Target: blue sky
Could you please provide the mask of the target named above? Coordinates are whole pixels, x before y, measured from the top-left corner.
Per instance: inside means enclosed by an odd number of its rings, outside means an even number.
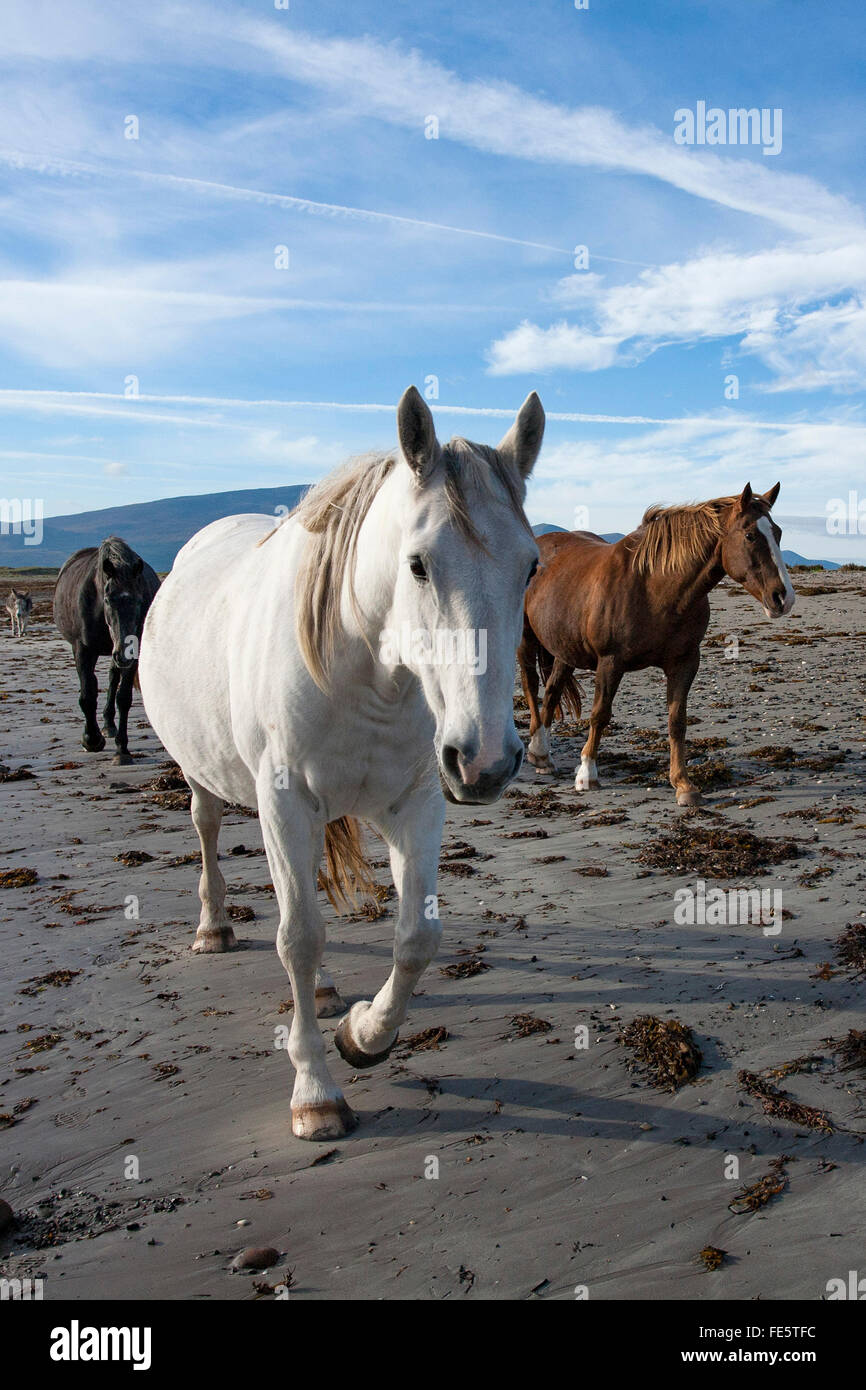
[[[496,442],[529,389],[538,389],[551,420],[529,499],[530,518],[569,526],[581,506],[593,530],[631,530],[649,502],[690,500],[783,481],[777,510],[789,546],[822,559],[866,559],[866,533],[827,535],[827,504],[854,491],[866,514],[866,303],[864,22],[860,0],[819,8],[805,0],[592,0],[583,12],[569,0],[402,4],[253,0],[133,5],[75,0],[4,0],[0,101],[0,398],[4,497],[42,497],[47,515],[185,493],[313,481],[350,453],[394,442],[393,406],[406,384],[438,378],[438,432]],[[674,141],[675,111],[707,106],[782,109],[782,151],[766,156],[759,146],[680,146]],[[574,246],[589,247],[589,269],[574,269]],[[738,377],[739,398],[725,399],[725,379]],[[438,117],[439,139],[425,139],[427,117]],[[130,115],[138,119],[138,139],[124,138]],[[288,248],[288,269],[275,266],[278,246]],[[140,396],[123,395],[134,376]]]

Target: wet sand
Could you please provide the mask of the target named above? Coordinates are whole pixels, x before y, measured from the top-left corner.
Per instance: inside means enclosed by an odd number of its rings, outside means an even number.
[[[792,618],[772,625],[743,591],[726,587],[713,594],[713,622],[690,704],[692,753],[710,786],[703,811],[679,811],[665,779],[663,679],[658,671],[625,678],[600,758],[601,791],[576,794],[572,774],[583,736],[571,723],[552,740],[561,774],[551,780],[526,765],[512,793],[492,808],[449,808],[440,884],[444,945],[417,992],[403,1038],[444,1028],[439,1047],[399,1046],[382,1067],[354,1076],[329,1043],[329,1061],[361,1123],[355,1134],[329,1147],[295,1140],[289,1127],[290,1063],[274,1039],[290,1019],[288,981],[274,949],[276,909],[256,818],[229,812],[220,841],[231,903],[254,914],[234,924],[245,950],[198,959],[189,952],[198,912],[194,830],[137,697],[130,720],[131,768],[83,752],[71,653],[53,629],[44,586],[26,639],[0,636],[0,763],[34,776],[0,783],[0,870],[35,869],[35,883],[0,889],[4,958],[0,1071],[1,1193],[18,1218],[0,1239],[0,1272],[45,1277],[45,1298],[252,1299],[289,1280],[292,1298],[572,1298],[584,1288],[591,1299],[821,1299],[828,1280],[864,1268],[863,1213],[866,1076],[842,1069],[828,1041],[863,1027],[864,980],[841,966],[833,945],[848,924],[865,922],[864,687],[866,661],[866,572],[796,575],[800,598]],[[780,890],[786,915],[776,936],[753,924],[677,925],[674,894],[700,875],[648,867],[639,854],[675,824],[797,841],[798,856],[756,874],[706,884]],[[330,909],[327,963],[347,1001],[372,996],[389,967],[395,906],[387,899],[378,920],[338,920]],[[618,1040],[623,1024],[649,1013],[690,1026],[704,1057],[700,1075],[673,1093],[652,1087]],[[813,1060],[772,1083],[831,1117],[832,1133],[769,1115],[737,1081],[741,1069],[764,1076],[803,1056]],[[740,1216],[728,1210],[741,1186],[757,1183],[783,1155],[788,1187],[760,1210]],[[281,1264],[258,1278],[227,1273],[231,1258],[246,1245],[275,1245]],[[708,1245],[728,1252],[719,1270],[707,1272],[697,1254]],[[730,634],[740,641],[737,660],[725,657]]]

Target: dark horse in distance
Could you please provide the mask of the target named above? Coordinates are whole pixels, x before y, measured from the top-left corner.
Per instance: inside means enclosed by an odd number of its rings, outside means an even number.
[[[58,576],[54,594],[54,622],[64,638],[71,644],[80,685],[79,703],[86,722],[82,745],[89,753],[103,750],[106,741],[96,719],[98,685],[95,670],[99,656],[110,656],[107,696],[103,712],[103,732],[116,740],[115,764],[123,765],[133,762],[128,749],[127,722],[137,667],[140,641],[146,613],[161,583],[153,569],[120,538],[111,536],[96,547],[79,550],[66,561]]]
[[[596,756],[602,733],[610,720],[613,702],[624,672],[659,666],[666,674],[670,752],[670,780],[680,805],[699,805],[702,796],[689,778],[685,763],[686,704],[700,661],[700,648],[710,617],[708,594],[726,575],[744,586],[772,619],[788,614],[796,598],[779,547],[781,531],[769,514],[779,492],[778,483],[765,494],[754,494],[748,483],[741,495],[718,498],[692,505],[648,509],[638,529],[614,544],[590,532],[549,533],[537,538],[542,562],[527,590],[523,639],[517,655],[531,717],[528,759],[541,771],[551,771],[549,729],[559,706],[580,714],[580,696],[573,669],[595,670],[595,695],[588,736],[576,774],[575,789],[584,792],[599,786]],[[538,711],[539,669],[545,682],[544,699]]]

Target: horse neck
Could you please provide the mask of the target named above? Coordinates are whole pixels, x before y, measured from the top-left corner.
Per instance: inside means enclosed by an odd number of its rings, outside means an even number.
[[[349,637],[375,652],[392,607],[400,555],[401,530],[399,522],[399,486],[405,484],[395,469],[383,482],[372,502],[358,533],[356,550],[351,576],[347,567],[341,604],[344,629]],[[354,586],[357,609],[361,616],[361,627],[350,600],[349,582]]]
[[[705,553],[697,557],[689,564],[676,571],[676,578],[679,584],[676,606],[678,611],[684,611],[707,596],[712,589],[721,581],[725,573],[721,558],[721,539],[715,539]]]

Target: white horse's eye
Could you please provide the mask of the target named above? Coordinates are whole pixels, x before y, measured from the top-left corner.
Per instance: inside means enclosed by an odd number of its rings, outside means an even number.
[[[414,555],[410,557],[409,563],[411,572],[418,582],[427,582],[428,576],[424,563],[419,555]]]

